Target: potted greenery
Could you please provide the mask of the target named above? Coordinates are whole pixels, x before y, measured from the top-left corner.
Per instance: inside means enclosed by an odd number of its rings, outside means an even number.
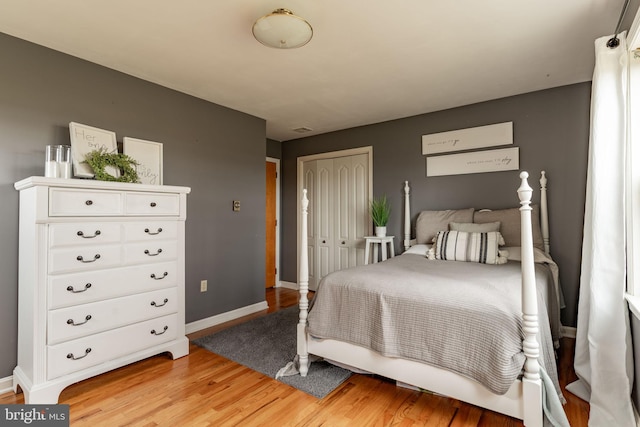
[[[372,220],[375,226],[375,233],[377,237],[386,237],[386,227],[390,214],[391,210],[385,194],[379,198],[374,198],[370,203],[370,212]]]

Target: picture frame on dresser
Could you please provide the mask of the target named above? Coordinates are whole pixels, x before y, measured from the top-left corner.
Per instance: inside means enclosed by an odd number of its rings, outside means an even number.
[[[70,121],[69,126],[73,168],[74,170],[74,177],[83,178],[94,178],[94,173],[91,167],[85,161],[86,155],[95,150],[102,151],[106,153],[117,153],[117,142],[115,132],[86,125]],[[120,171],[116,168],[111,166],[107,166],[104,171],[115,177],[119,177]]]
[[[157,185],[163,185],[163,145],[162,143],[128,137],[123,137],[123,153],[127,155],[139,163],[136,167],[140,182],[144,184]]]

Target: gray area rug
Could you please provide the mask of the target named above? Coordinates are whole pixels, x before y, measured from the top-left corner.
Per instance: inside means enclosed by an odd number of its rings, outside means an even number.
[[[201,338],[194,340],[193,343],[219,355],[262,373],[274,379],[277,372],[296,357],[296,327],[298,320],[299,310],[296,305],[249,321]],[[324,397],[350,377],[351,372],[323,361],[318,361],[311,364],[307,377],[303,378],[299,375],[283,377],[278,380],[320,399]]]

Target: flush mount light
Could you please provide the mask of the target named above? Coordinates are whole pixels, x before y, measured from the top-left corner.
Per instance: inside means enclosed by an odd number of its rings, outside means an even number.
[[[271,13],[260,18],[253,24],[253,35],[259,42],[267,46],[282,49],[289,49],[303,46],[309,42],[313,35],[313,30],[310,24],[302,18],[294,14],[288,9],[281,8],[275,10]]]

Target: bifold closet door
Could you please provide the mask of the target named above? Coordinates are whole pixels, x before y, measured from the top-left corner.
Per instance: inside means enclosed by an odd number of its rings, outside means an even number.
[[[333,271],[363,264],[364,258],[364,238],[369,227],[368,204],[368,154],[357,155],[309,161],[304,163],[304,184],[309,198],[308,229],[309,284],[310,289],[315,290],[321,278]]]
[[[333,170],[333,192],[334,216],[333,220],[334,262],[334,270],[339,270],[363,264],[364,260],[364,237],[367,233],[369,217],[368,212],[368,156],[364,154],[334,159]]]

